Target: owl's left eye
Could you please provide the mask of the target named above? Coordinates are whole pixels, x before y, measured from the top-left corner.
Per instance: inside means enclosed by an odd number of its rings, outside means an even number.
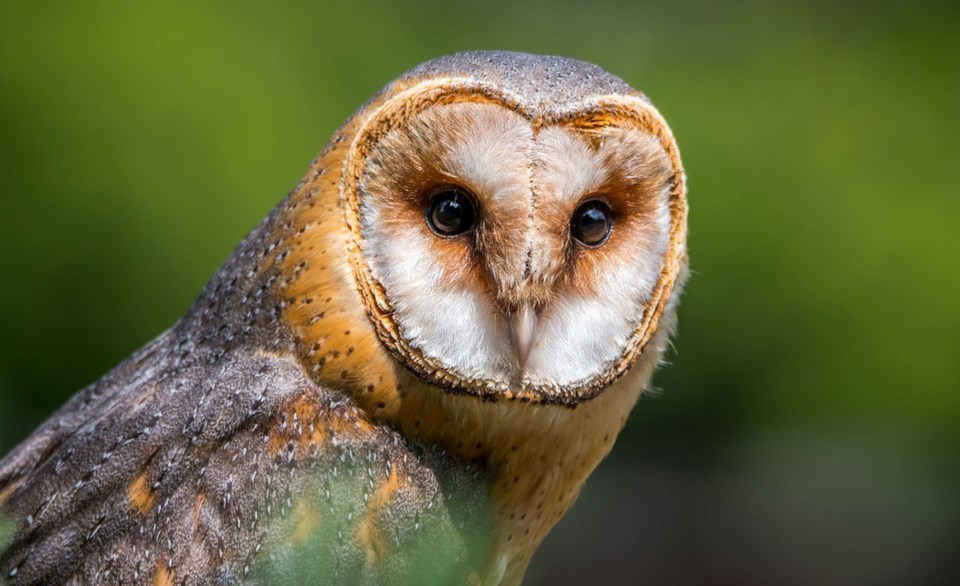
[[[575,239],[589,247],[597,247],[603,244],[608,239],[612,229],[611,210],[604,201],[593,199],[585,202],[578,207],[571,218],[571,233]]]
[[[476,212],[472,197],[462,189],[455,187],[445,187],[434,194],[431,198],[429,206],[426,212],[427,223],[436,234],[446,237],[458,236],[472,229],[476,223]]]

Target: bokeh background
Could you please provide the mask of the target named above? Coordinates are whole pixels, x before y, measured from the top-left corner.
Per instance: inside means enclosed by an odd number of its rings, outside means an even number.
[[[955,1],[849,3],[835,0],[793,2],[526,2],[414,3],[387,1],[260,3],[170,1],[160,4],[84,2],[6,2],[0,22],[0,452],[5,453],[63,401],[176,320],[235,244],[295,183],[335,128],[384,83],[423,60],[456,50],[494,48],[569,55],[598,63],[648,93],[674,128],[689,176],[691,279],[683,301],[679,336],[653,393],[641,400],[612,455],[589,481],[579,502],[538,553],[529,574],[529,584],[960,584],[960,57],[960,12]]]

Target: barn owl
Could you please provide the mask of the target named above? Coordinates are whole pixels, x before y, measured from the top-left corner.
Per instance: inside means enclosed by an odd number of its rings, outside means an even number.
[[[438,58],[403,74],[365,104],[338,130],[293,191],[238,245],[181,320],[93,384],[83,389],[0,462],[0,503],[14,530],[0,558],[0,577],[10,584],[211,584],[216,583],[519,584],[538,545],[574,501],[586,478],[607,453],[667,346],[686,269],[686,181],[674,138],[663,118],[644,95],[595,65],[560,57],[498,52],[469,52]]]

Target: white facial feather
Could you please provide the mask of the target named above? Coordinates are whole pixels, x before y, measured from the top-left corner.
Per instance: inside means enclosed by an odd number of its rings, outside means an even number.
[[[367,234],[366,254],[370,255],[375,276],[388,291],[404,336],[427,356],[448,364],[455,364],[457,371],[466,376],[490,378],[505,385],[507,366],[511,360],[508,345],[503,345],[508,335],[499,312],[492,306],[485,291],[480,289],[453,287],[444,279],[445,271],[431,251],[430,243],[424,241],[424,235],[405,232]]]
[[[516,234],[496,234],[515,249],[477,273],[510,286],[556,269],[569,245],[569,215],[557,215],[558,208],[568,214],[613,177],[629,178],[651,172],[663,172],[667,163],[655,138],[642,136],[638,130],[622,129],[616,132],[633,133],[629,139],[591,142],[567,127],[545,127],[536,134],[528,121],[505,109],[492,105],[460,104],[434,107],[422,120],[413,120],[411,129],[391,131],[374,150],[360,181],[363,252],[374,278],[383,285],[404,339],[428,357],[465,379],[486,380],[498,386],[519,383],[556,388],[584,385],[619,359],[643,316],[643,310],[658,279],[668,246],[670,225],[669,184],[658,193],[638,193],[635,197],[654,198],[647,217],[636,220],[641,229],[631,231],[631,240],[595,264],[589,291],[556,290],[543,310],[534,344],[523,373],[518,372],[505,312],[495,295],[499,284],[449,278],[463,267],[443,267],[445,256],[436,255],[437,237],[426,227],[424,218],[413,218],[412,225],[384,219],[404,194],[391,193],[382,178],[397,171],[390,166],[390,152],[416,152],[425,159],[420,166],[435,165],[448,180],[473,191],[489,226],[502,226],[505,218],[524,218],[511,224]],[[628,149],[649,150],[642,156],[633,157]]]
[[[611,261],[598,266],[594,276],[596,292],[588,294],[575,293],[555,297],[541,319],[540,329],[524,374],[524,380],[533,384],[567,386],[589,381],[605,365],[619,357],[630,335],[636,330],[642,316],[642,309],[657,281],[668,245],[670,221],[667,186],[660,194],[643,194],[656,197],[655,214],[649,220],[649,228]],[[552,198],[575,205],[601,188],[614,172],[621,174],[633,172],[630,168],[611,168],[608,164],[615,154],[610,150],[622,147],[619,141],[603,144],[594,149],[582,138],[561,127],[546,128],[538,137],[539,171],[536,177],[541,199]],[[548,256],[560,252],[543,247],[534,250],[535,265],[546,265],[553,260]],[[652,140],[644,146],[654,147]]]
[[[501,112],[491,112],[490,106],[466,110],[461,134],[458,140],[446,144],[445,169],[451,176],[458,178],[469,186],[483,199],[498,204],[516,205],[528,197],[529,177],[528,164],[532,139],[532,129],[518,116],[504,117]]]
[[[414,229],[397,229],[381,221],[382,211],[394,204],[392,194],[372,193],[364,201],[362,230],[364,249],[374,277],[382,283],[389,296],[404,336],[426,356],[453,367],[463,377],[491,380],[502,385],[507,385],[512,358],[507,327],[485,288],[474,285],[463,287],[443,277],[452,267],[444,267],[433,251],[435,235],[420,224]],[[440,167],[451,180],[471,190],[486,203],[491,214],[523,213],[529,185],[527,161],[532,133],[530,127],[517,115],[504,117],[498,108],[472,106],[459,109],[456,121],[441,121],[457,127],[456,138],[417,132],[411,133],[434,149]],[[385,138],[382,149],[397,148],[391,142],[397,136]],[[371,168],[370,173],[390,173],[391,169]]]
[[[573,203],[598,189],[607,178],[611,170],[606,167],[603,155],[598,151],[591,149],[589,144],[581,138],[571,134],[568,129],[560,127],[546,127],[537,135],[537,163],[539,172],[537,176],[539,190],[542,196]]]

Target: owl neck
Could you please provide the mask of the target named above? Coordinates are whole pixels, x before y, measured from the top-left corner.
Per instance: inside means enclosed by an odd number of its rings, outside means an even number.
[[[472,397],[449,394],[422,383],[409,374],[400,384],[404,394],[393,422],[407,435],[425,443],[440,445],[450,453],[466,461],[484,463],[491,475],[491,492],[495,523],[494,542],[485,584],[519,584],[532,555],[550,530],[574,502],[584,481],[611,448],[639,394],[650,378],[657,359],[651,351],[624,377],[598,397],[573,409],[552,405],[534,405],[513,401],[482,401]]]

